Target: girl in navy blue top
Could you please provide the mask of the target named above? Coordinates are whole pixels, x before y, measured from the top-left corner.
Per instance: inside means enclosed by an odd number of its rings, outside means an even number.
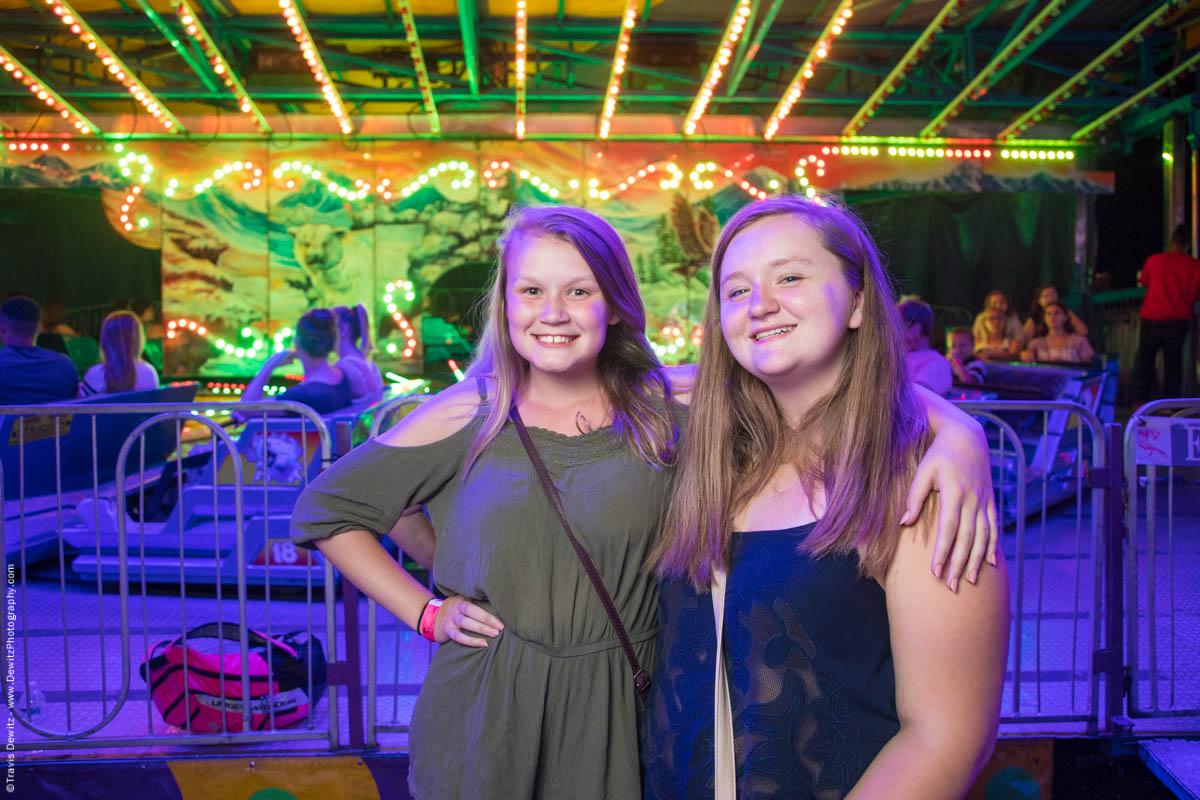
[[[703,348],[662,541],[652,557],[661,580],[659,654],[647,708],[645,748],[647,798],[878,798],[960,798],[991,753],[998,719],[1008,632],[1007,579],[993,539],[985,544],[997,569],[971,570],[961,587],[955,569],[943,576],[953,594],[924,569],[934,554],[934,502],[912,517],[898,513],[918,460],[928,444],[928,428],[909,381],[891,291],[874,245],[859,220],[841,207],[788,196],[749,205],[729,220],[714,251]]]

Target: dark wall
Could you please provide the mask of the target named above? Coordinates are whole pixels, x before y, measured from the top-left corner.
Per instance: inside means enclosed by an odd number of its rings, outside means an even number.
[[[1098,161],[1096,168],[1115,172],[1116,194],[1099,196],[1095,205],[1097,246],[1096,273],[1110,273],[1112,289],[1136,285],[1136,273],[1148,256],[1164,249],[1163,167],[1161,137],[1152,137],[1139,141],[1129,153],[1113,155]]]
[[[888,195],[847,194],[847,202],[860,212],[888,260],[890,273],[897,279],[899,292],[918,294],[930,304],[980,310],[987,292],[998,289],[1005,292],[1014,306],[1023,314],[1039,284],[1055,284],[1064,294],[1070,287],[1075,256],[1073,237],[1077,201],[1074,194],[1029,192],[1025,193],[951,193]]]
[[[14,291],[25,292],[42,303],[57,298],[68,308],[112,303],[142,297],[157,301],[161,294],[161,251],[138,247],[119,235],[106,219],[100,189],[0,188],[0,298]]]

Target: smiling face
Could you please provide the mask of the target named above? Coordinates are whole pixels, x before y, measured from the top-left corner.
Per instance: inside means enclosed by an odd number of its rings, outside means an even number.
[[[1038,302],[1044,308],[1050,304],[1058,302],[1058,295],[1055,287],[1049,286],[1042,289],[1039,295]]]
[[[953,358],[961,362],[965,361],[970,357],[973,352],[974,346],[973,338],[970,332],[960,332],[951,333],[947,336],[948,354]]]
[[[1004,338],[1005,318],[1001,312],[994,310],[990,310],[985,317],[985,329],[990,337],[998,339]]]
[[[840,260],[824,246],[818,233],[793,215],[777,215],[761,219],[745,228],[731,241],[722,262],[720,281],[720,318],[724,339],[734,359],[775,393],[802,388],[805,395],[819,398],[833,388],[841,369],[848,331],[862,324],[862,298],[847,282]]]
[[[617,321],[617,315],[609,309],[599,285],[587,263],[572,244],[558,239],[539,237],[521,243],[509,266],[505,291],[505,307],[510,339],[516,352],[528,362],[531,371],[576,377],[596,370],[597,358],[604,344],[608,326]]]

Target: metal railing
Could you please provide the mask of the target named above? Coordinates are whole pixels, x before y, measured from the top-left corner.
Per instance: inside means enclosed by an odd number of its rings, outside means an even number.
[[[331,463],[330,434],[323,420],[306,406],[288,401],[241,402],[236,409],[263,433],[245,447],[205,414],[231,410],[227,402],[106,405],[72,404],[0,407],[0,418],[12,417],[12,446],[17,447],[19,489],[16,504],[5,505],[3,471],[0,467],[0,536],[7,587],[6,702],[14,718],[33,736],[19,738],[15,749],[146,746],[170,743],[170,733],[187,733],[178,744],[227,744],[287,740],[325,740],[333,747],[340,746],[337,685],[347,686],[353,734],[356,705],[361,707],[361,683],[357,661],[339,662],[332,565],[322,559],[304,559],[303,602],[281,600],[272,575],[298,567],[272,557],[271,524],[276,493],[296,495],[310,476]],[[237,631],[236,656],[240,665],[250,663],[249,632],[255,629],[271,641],[281,625],[303,627],[309,714],[303,723],[287,728],[275,725],[275,706],[266,703],[266,723],[251,731],[251,703],[241,703],[241,714],[220,713],[221,726],[204,732],[192,729],[190,717],[175,731],[155,713],[149,685],[144,688],[144,725],[129,675],[136,658],[149,658],[153,642],[179,639],[187,672],[188,632],[200,617]],[[52,499],[25,497],[26,431],[33,416],[36,435],[52,437],[57,486]],[[90,419],[92,481],[89,490],[62,492],[64,427],[77,426],[81,417]],[[314,636],[314,569],[323,572],[328,693],[327,716],[318,725],[315,665],[320,644]],[[282,465],[271,439],[272,426],[297,429],[301,469],[292,469],[297,486],[285,486],[271,470]],[[26,546],[39,532],[28,530],[39,515],[50,519],[56,563],[31,578]],[[97,429],[112,415],[144,416],[125,438],[116,454],[97,451]],[[94,596],[76,576],[68,583],[68,534],[77,542],[92,537],[90,570],[94,570]],[[146,462],[148,436],[161,433],[168,428],[175,458],[152,472]],[[227,699],[251,698],[249,671],[239,668],[240,680],[219,679],[221,708]],[[165,488],[175,490],[172,514],[156,528],[147,499]],[[149,589],[151,582],[177,585],[177,626]],[[192,426],[208,452],[183,458],[184,428]],[[248,608],[248,571],[258,571],[263,600]],[[8,510],[17,511],[17,563],[10,563]],[[248,522],[261,527],[259,561],[247,547]],[[248,517],[245,499],[262,485],[261,515]],[[115,483],[102,485],[97,478],[102,463],[115,458]],[[204,495],[211,497],[210,516],[198,534],[195,523]],[[218,637],[217,654],[220,665],[236,652]],[[236,608],[231,609],[224,590],[232,569]],[[91,501],[81,517],[69,504],[76,501]],[[261,473],[249,482],[242,471],[250,463]],[[169,544],[174,557],[147,555],[148,547],[161,553]],[[265,658],[268,681],[275,681],[273,660]],[[184,682],[183,707],[191,709],[189,684]],[[133,478],[127,474],[131,457],[137,465]],[[131,572],[140,592],[130,595]],[[118,632],[105,625],[115,615]],[[49,695],[34,682],[47,682]],[[285,420],[268,414],[293,414]]]
[[[1106,511],[1111,491],[1106,460],[1111,432],[1089,408],[1071,401],[1039,402],[967,402],[956,404],[979,420],[989,432],[994,478],[998,492],[998,518],[1012,527],[1014,535],[1005,555],[1009,559],[1012,620],[1009,660],[1001,722],[1005,724],[1084,722],[1091,733],[1107,730],[1112,717],[1120,713],[1119,696],[1099,692],[1102,679],[1107,688],[1115,679],[1108,663],[1096,655],[1111,646],[1115,627],[1104,623],[1113,598],[1105,592],[1106,558],[1112,533]],[[1073,500],[1072,511],[1050,510]],[[1039,523],[1031,530],[1026,520],[1034,515]]]
[[[1200,607],[1200,586],[1186,582],[1197,574],[1200,515],[1193,497],[1182,496],[1181,487],[1196,483],[1200,469],[1200,398],[1160,399],[1138,408],[1130,418],[1124,439],[1124,464],[1126,479],[1126,579],[1127,596],[1126,637],[1129,659],[1129,716],[1134,717],[1200,716],[1200,678],[1194,666],[1200,643],[1193,624]]]

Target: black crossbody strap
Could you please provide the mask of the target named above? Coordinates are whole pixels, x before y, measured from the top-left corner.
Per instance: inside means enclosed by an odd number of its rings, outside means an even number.
[[[534,445],[514,403],[510,413],[510,417],[537,473],[543,488],[594,588],[616,633],[623,651],[633,673],[635,686],[640,696],[644,701],[650,684],[650,677],[640,665],[634,652],[627,633],[611,598],[591,558],[576,538],[566,518],[559,494],[551,479],[546,467]]]

